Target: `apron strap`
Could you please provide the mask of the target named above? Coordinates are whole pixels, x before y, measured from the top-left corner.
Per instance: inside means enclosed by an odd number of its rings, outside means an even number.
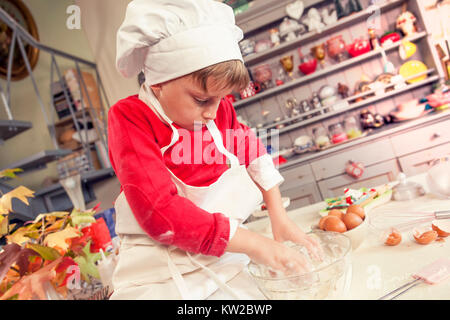
[[[187,288],[186,283],[182,277],[182,276],[179,270],[174,263],[170,255],[169,249],[166,249],[165,251],[167,255],[168,261],[168,265],[169,271],[181,296],[182,300],[189,300],[189,292]]]
[[[228,151],[224,146],[222,137],[214,121],[210,120],[211,121],[208,121],[206,125],[213,139],[216,146],[221,153],[225,155],[230,162],[231,166],[232,167],[236,167],[240,166],[238,158],[233,154]]]
[[[188,253],[190,252],[186,252],[187,255],[193,264],[203,269],[209,276],[218,286],[221,289],[225,292],[229,294],[229,295],[237,300],[241,300],[241,298],[234,292],[232,288],[222,281],[213,271],[196,260]]]

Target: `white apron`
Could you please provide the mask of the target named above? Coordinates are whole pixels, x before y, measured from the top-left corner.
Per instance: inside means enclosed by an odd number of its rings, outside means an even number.
[[[114,292],[110,299],[206,299],[220,287],[231,298],[240,299],[239,294],[225,283],[242,271],[249,262],[249,258],[245,254],[226,253],[220,258],[198,254],[193,256],[173,246],[163,245],[151,239],[138,224],[131,210],[123,192],[118,197],[115,203],[116,217],[116,232],[121,240],[121,244],[118,263],[113,276],[113,282]],[[248,174],[244,165],[240,165],[236,156],[227,151],[223,144],[221,135],[214,122],[209,120],[207,127],[219,151],[225,155],[231,167],[223,173],[216,182],[206,187],[196,187],[185,184],[170,171],[172,179],[176,186],[179,195],[187,198],[199,207],[211,213],[220,212],[230,218],[238,220],[239,224],[246,220],[262,200],[262,194]],[[179,140],[179,133],[165,113],[156,98],[151,93],[149,99],[156,112],[171,126],[173,132],[170,144],[161,149],[162,154]]]

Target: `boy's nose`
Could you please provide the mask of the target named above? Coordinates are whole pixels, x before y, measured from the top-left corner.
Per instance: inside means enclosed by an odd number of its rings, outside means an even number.
[[[202,116],[203,116],[205,120],[214,120],[216,117],[217,112],[217,108],[209,108],[203,112]]]

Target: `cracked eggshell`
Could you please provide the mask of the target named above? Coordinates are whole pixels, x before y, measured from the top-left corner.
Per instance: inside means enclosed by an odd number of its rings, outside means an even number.
[[[401,233],[396,229],[394,228],[390,228],[390,229],[382,234],[382,240],[385,245],[390,246],[395,246],[401,243],[402,237]]]
[[[438,236],[437,232],[428,227],[424,228],[415,228],[413,231],[413,236],[416,242],[420,244],[425,245],[430,243],[436,240]]]
[[[436,220],[432,221],[432,229],[437,232],[438,236],[441,237],[446,237],[450,235],[450,221],[448,220]]]

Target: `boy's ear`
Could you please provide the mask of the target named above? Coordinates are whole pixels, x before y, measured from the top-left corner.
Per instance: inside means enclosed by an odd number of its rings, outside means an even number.
[[[159,97],[162,87],[162,84],[154,84],[156,85],[151,85],[150,87],[157,97]]]

